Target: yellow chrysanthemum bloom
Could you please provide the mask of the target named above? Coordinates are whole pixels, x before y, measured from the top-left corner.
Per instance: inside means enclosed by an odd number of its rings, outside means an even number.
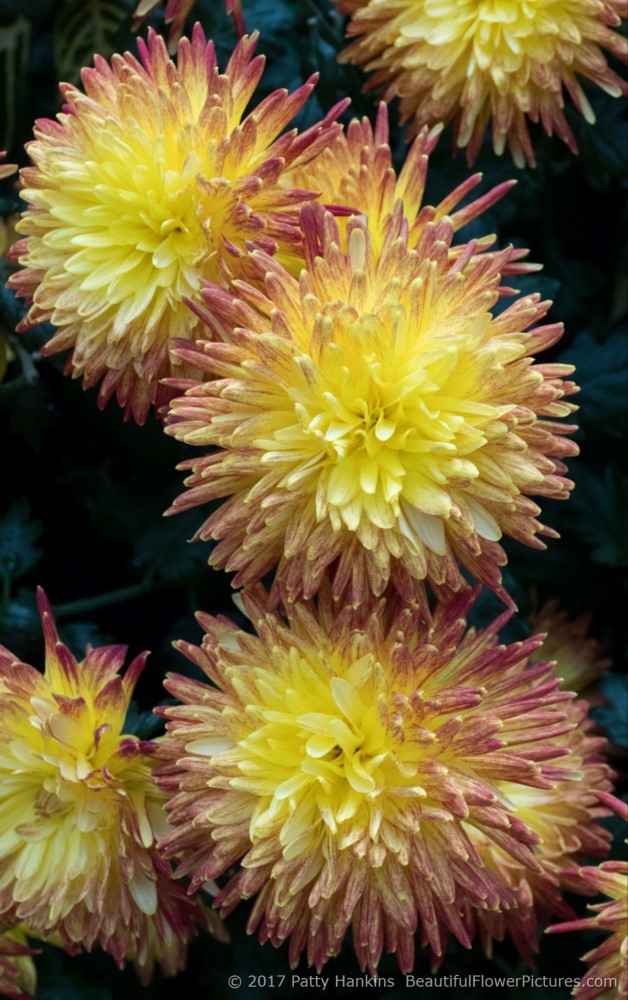
[[[23,924],[27,931],[45,938],[53,934],[69,952],[91,948],[96,941],[122,965],[127,957],[142,959],[150,945],[148,936],[156,934],[168,943],[173,934],[185,940],[203,920],[200,908],[187,897],[183,886],[172,881],[170,865],[157,854],[156,839],[168,830],[162,796],[152,778],[154,745],[121,733],[132,691],[145,662],[145,653],[134,660],[122,678],[119,673],[127,648],[118,646],[91,649],[80,664],[58,639],[48,603],[40,591],[39,602],[46,647],[45,673],[17,660],[6,648],[0,646],[0,920]]]
[[[609,811],[599,806],[598,793],[611,791],[611,772],[603,757],[606,740],[594,734],[594,725],[587,715],[587,702],[575,701],[566,706],[567,720],[573,727],[554,742],[564,749],[565,757],[573,771],[573,780],[559,781],[550,788],[529,788],[513,782],[500,782],[498,788],[503,801],[508,802],[514,813],[539,838],[533,852],[543,871],[531,872],[483,833],[469,828],[468,833],[485,864],[511,888],[517,899],[517,906],[500,912],[475,908],[462,898],[460,903],[471,935],[476,928],[485,951],[490,955],[494,939],[500,941],[509,936],[525,960],[533,964],[533,955],[538,950],[537,933],[539,925],[546,926],[553,916],[571,917],[573,912],[563,899],[562,891],[574,889],[574,877],[565,878],[562,871],[586,856],[605,856],[608,852],[611,836],[598,822],[599,817],[607,815]],[[530,657],[530,664],[541,658],[543,647],[539,647]]]
[[[571,873],[582,884],[582,890],[594,895],[600,893],[609,897],[608,901],[588,907],[595,913],[591,917],[570,921],[548,928],[548,932],[596,930],[610,934],[603,943],[583,956],[583,961],[589,963],[590,967],[578,986],[572,992],[576,1000],[592,1000],[603,995],[604,1000],[622,1000],[628,993],[628,863],[624,861],[606,861],[595,867],[585,867]],[[606,793],[600,793],[598,797],[602,803],[615,811],[628,824],[628,804]]]
[[[0,996],[9,998],[9,1000],[26,1000],[35,995],[36,983],[36,972],[32,956],[37,952],[29,946],[23,928],[19,927],[4,928],[0,921]]]
[[[542,648],[537,655],[540,659],[555,661],[555,671],[565,689],[580,692],[590,686],[602,673],[610,668],[612,664],[611,659],[604,655],[604,646],[600,641],[588,634],[592,616],[584,614],[575,619],[570,619],[564,611],[559,611],[558,601],[550,600],[542,608],[530,615],[530,626],[533,633],[547,633]]]
[[[335,0],[341,12],[350,16],[346,34],[354,40],[341,55],[341,60],[364,66],[372,75],[367,86],[383,87],[386,100],[399,96],[402,121],[410,121],[410,135],[426,124],[453,121],[456,146],[467,147],[468,162],[475,160],[489,124],[492,120],[493,147],[499,155],[507,144],[518,167],[536,163],[526,121],[540,122],[547,133],[555,133],[576,153],[576,140],[563,112],[565,91],[588,121],[595,122],[593,111],[579,80],[582,76],[615,97],[627,93],[627,85],[607,64],[604,51],[626,62],[626,41],[615,29],[627,12],[625,0]]]
[[[378,258],[366,223],[358,217],[348,221],[348,252],[342,252],[336,222],[320,205],[306,206],[302,212],[306,267],[298,281],[263,252],[251,255],[260,277],[254,286],[237,281],[237,297],[209,284],[196,311],[217,338],[179,351],[182,360],[206,373],[207,381],[192,385],[172,404],[168,432],[187,443],[212,449],[208,455],[187,461],[189,490],[175,501],[172,512],[229,496],[196,535],[220,540],[209,559],[214,566],[238,571],[233,585],[248,585],[278,566],[272,597],[290,601],[314,594],[328,568],[333,574],[334,597],[360,601],[392,584],[409,600],[424,599],[424,581],[450,592],[463,586],[459,563],[506,600],[498,567],[506,558],[498,542],[503,532],[539,549],[545,547],[535,533],[556,534],[538,522],[539,509],[528,495],[565,498],[571,486],[561,459],[578,451],[564,436],[574,428],[552,421],[574,410],[561,399],[575,387],[562,379],[573,367],[555,364],[533,365],[532,354],[552,345],[561,335],[560,323],[523,332],[548,311],[538,295],[522,298],[496,316],[491,311],[512,251],[477,256],[474,241],[449,258],[454,225],[447,215],[426,226],[414,250],[410,250],[400,202],[388,222]]]
[[[317,195],[279,186],[282,171],[316,156],[340,128],[332,122],[344,102],[308,131],[279,134],[305,103],[314,85],[314,78],[290,95],[279,89],[244,116],[263,71],[264,57],[253,57],[257,36],[240,40],[223,74],[217,67],[214,49],[197,24],[191,39],[179,42],[177,66],[169,58],[163,40],[151,32],[147,44],[138,40],[140,63],[130,53],[113,57],[111,65],[97,55],[94,68],[83,70],[84,94],[68,84],[61,88],[67,105],[56,121],[39,121],[28,150],[34,165],[21,171],[23,198],[31,204],[17,228],[27,238],[14,245],[12,258],[26,267],[11,277],[9,284],[33,302],[21,329],[48,320],[59,329],[42,351],[46,355],[70,348],[68,370],[88,387],[102,381],[98,400],[102,407],[114,392],[127,414],[141,423],[153,403],[160,408],[172,394],[159,382],[178,368],[171,354],[172,338],[198,336],[199,322],[183,300],[196,299],[204,277],[224,284],[237,271],[251,247],[291,250],[301,242],[297,213],[302,202]]]
[[[572,696],[559,690],[549,664],[526,667],[526,656],[540,641],[533,639],[507,647],[496,643],[496,625],[480,633],[465,633],[465,616],[473,599],[467,593],[447,606],[438,605],[430,628],[422,624],[417,609],[386,601],[337,610],[328,590],[320,595],[318,605],[293,605],[284,618],[265,612],[266,594],[260,589],[241,598],[258,635],[241,632],[226,619],[198,615],[206,634],[201,649],[182,642],[178,647],[209,677],[209,684],[176,675],[166,681],[167,690],[183,704],[164,709],[168,732],[158,751],[165,761],[156,771],[174,830],[159,844],[167,856],[182,858],[179,872],[192,877],[192,887],[223,875],[239,860],[242,866],[215,899],[225,915],[243,898],[256,897],[247,928],[277,946],[290,939],[290,962],[296,965],[303,950],[319,970],[339,949],[350,926],[359,964],[374,973],[383,951],[395,952],[402,971],[412,970],[417,929],[438,955],[449,932],[469,947],[470,936],[460,916],[459,896],[480,908],[494,910],[516,905],[516,894],[474,847],[474,836],[485,837],[523,868],[543,873],[533,851],[538,839],[499,791],[504,781],[529,792],[553,791],[573,774],[558,740],[569,726],[563,709]]]
[[[389,142],[388,108],[382,101],[379,106],[374,128],[367,118],[352,120],[317,157],[304,168],[287,170],[284,182],[293,186],[316,189],[323,204],[334,207],[342,245],[345,250],[347,225],[350,215],[363,214],[371,237],[374,255],[378,258],[385,240],[388,222],[397,202],[401,202],[408,227],[408,246],[412,249],[420,248],[427,227],[448,216],[456,232],[486,211],[498,201],[517,183],[513,180],[502,183],[462,207],[458,205],[483,181],[481,172],[470,176],[435,206],[423,204],[429,159],[442,132],[442,125],[422,128],[410,148],[399,175],[395,174]],[[542,265],[519,262],[529,251],[517,248],[503,268],[502,275],[538,271]],[[487,251],[496,243],[495,234],[487,234],[476,240],[474,256]],[[451,243],[448,252],[452,264],[467,248],[467,243]]]

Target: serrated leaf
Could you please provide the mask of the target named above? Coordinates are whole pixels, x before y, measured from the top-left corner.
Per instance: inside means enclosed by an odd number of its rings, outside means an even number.
[[[592,546],[591,558],[596,562],[609,566],[628,566],[628,476],[621,474],[615,467],[607,467],[601,476],[585,468],[579,468],[577,478],[577,487],[570,501],[571,511],[581,537]]]
[[[560,356],[560,360],[576,366],[575,378],[581,389],[577,401],[581,411],[581,423],[583,435],[598,431],[605,436],[623,437],[627,429],[628,415],[626,408],[626,387],[628,383],[628,337],[625,330],[618,330],[601,343],[589,331],[584,331],[577,336],[571,346]]]
[[[188,543],[196,528],[194,520],[183,515],[160,522],[137,536],[135,541],[133,563],[152,578],[173,581],[183,582],[195,576],[199,571],[203,572],[207,561],[208,552],[204,546]]]
[[[95,52],[107,60],[115,52],[120,31],[129,21],[132,3],[127,0],[65,0],[56,18],[53,35],[55,59],[59,81],[75,84],[79,84],[81,68],[92,64]]]
[[[12,505],[0,524],[0,577],[18,578],[30,570],[41,558],[42,553],[36,544],[40,537],[42,532],[41,524],[37,521],[31,520],[29,502],[23,498]]]

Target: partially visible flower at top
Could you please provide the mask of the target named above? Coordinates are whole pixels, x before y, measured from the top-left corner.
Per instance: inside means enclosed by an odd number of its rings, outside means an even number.
[[[610,658],[604,655],[604,644],[589,634],[591,615],[585,614],[571,620],[565,611],[560,611],[557,600],[550,600],[541,608],[530,615],[530,626],[532,633],[547,633],[542,647],[535,655],[544,661],[552,660],[556,661],[555,671],[565,689],[580,692],[587,688],[605,671],[611,668],[612,662]]]
[[[475,835],[487,839],[520,867],[543,874],[534,852],[538,839],[499,790],[506,781],[523,794],[556,794],[559,783],[574,776],[560,738],[570,726],[564,711],[572,696],[560,690],[548,664],[525,665],[538,638],[508,646],[498,645],[497,632],[507,614],[481,633],[465,632],[465,618],[474,597],[467,591],[447,606],[438,605],[431,626],[424,625],[417,609],[384,600],[338,610],[327,587],[314,602],[288,607],[285,618],[265,611],[267,596],[261,588],[238,596],[258,635],[243,632],[225,618],[197,617],[206,632],[201,649],[182,642],[177,647],[205,673],[211,684],[176,675],[167,678],[166,689],[183,704],[164,708],[168,732],[158,751],[163,760],[156,773],[174,830],[159,843],[165,855],[181,859],[179,870],[195,887],[227,874],[238,861],[242,864],[214,901],[225,916],[243,899],[255,898],[247,929],[276,946],[289,940],[289,959],[294,967],[303,951],[318,970],[339,950],[350,927],[359,964],[374,974],[383,951],[394,952],[402,971],[413,968],[415,933],[419,930],[437,955],[448,932],[468,947],[471,938],[460,916],[459,896],[482,909],[495,910],[516,905],[514,890],[488,866],[474,844]]]
[[[606,856],[612,835],[598,823],[600,817],[608,815],[608,810],[599,804],[599,793],[611,791],[612,772],[604,760],[605,739],[595,734],[594,724],[587,714],[588,704],[579,699],[566,705],[567,720],[572,727],[555,741],[566,753],[561,763],[569,762],[574,779],[557,781],[551,788],[529,788],[510,782],[499,782],[498,787],[502,801],[509,803],[516,817],[530,828],[540,839],[532,851],[542,870],[531,872],[485,835],[469,828],[468,833],[484,863],[512,890],[517,900],[517,905],[507,910],[497,911],[474,907],[463,898],[460,906],[471,935],[476,929],[485,952],[491,956],[493,941],[510,937],[525,961],[533,965],[533,955],[538,949],[538,927],[547,925],[554,916],[568,918],[575,915],[563,898],[563,890],[574,890],[574,878],[564,879],[562,870],[577,863],[583,857]],[[529,658],[530,665],[542,659],[544,647],[539,645]],[[579,891],[587,891],[583,884]]]
[[[21,171],[23,198],[31,204],[17,228],[27,238],[15,244],[11,256],[26,267],[11,277],[9,284],[33,302],[19,330],[47,320],[59,329],[41,352],[47,355],[70,348],[68,370],[89,388],[103,379],[98,399],[102,407],[114,392],[127,415],[142,423],[152,404],[161,408],[171,395],[159,380],[173,373],[172,338],[197,336],[199,322],[183,300],[197,298],[203,277],[226,284],[253,245],[269,252],[299,246],[298,207],[316,194],[278,186],[283,171],[315,157],[341,128],[333,122],[344,101],[307,131],[280,133],[306,102],[314,86],[314,77],[292,94],[277,89],[244,117],[263,71],[264,57],[253,57],[258,35],[241,38],[222,75],[217,67],[214,48],[197,23],[191,39],[179,42],[177,67],[168,56],[163,40],[150,31],[147,44],[138,39],[139,62],[129,53],[114,56],[111,65],[96,55],[94,68],[82,70],[85,94],[68,84],[61,87],[67,105],[56,121],[40,120],[28,150],[34,165]]]
[[[167,945],[174,934],[185,941],[204,920],[200,907],[186,895],[184,887],[172,881],[170,864],[158,855],[155,841],[168,830],[162,797],[152,778],[154,745],[121,733],[132,691],[145,662],[145,653],[133,660],[123,677],[119,673],[127,648],[119,646],[91,649],[80,664],[58,638],[47,600],[40,590],[38,597],[46,648],[45,673],[19,661],[6,649],[0,646],[0,921],[18,923],[42,938],[54,935],[71,954],[99,943],[122,966],[127,957],[143,959],[151,947],[148,937],[157,933]]]
[[[349,15],[347,36],[354,39],[339,59],[363,66],[371,74],[367,87],[383,87],[386,101],[399,96],[402,121],[410,121],[409,135],[416,133],[424,124],[453,121],[456,146],[467,147],[468,163],[475,161],[491,120],[494,150],[500,155],[507,144],[518,167],[536,163],[526,119],[540,123],[548,134],[555,133],[576,153],[577,143],[563,111],[565,91],[590,124],[595,122],[594,112],[578,78],[585,78],[615,97],[628,92],[627,84],[608,65],[604,51],[626,62],[626,41],[615,29],[626,14],[626,0],[335,0],[341,13]]]
[[[32,957],[37,951],[29,946],[22,926],[5,928],[0,920],[0,996],[9,998],[9,1000],[27,1000],[35,994],[36,984],[36,972]]]
[[[589,906],[594,915],[555,925],[547,929],[549,933],[586,930],[599,930],[610,934],[603,943],[583,956],[582,960],[590,965],[580,985],[572,991],[577,1000],[593,1000],[602,995],[609,1000],[620,1000],[628,994],[628,863],[623,861],[606,861],[595,867],[584,867],[568,873],[591,894],[601,893],[609,897],[608,901]],[[615,811],[624,821],[628,823],[628,804],[607,793],[599,793],[598,797],[602,803]]]
[[[195,4],[195,0],[167,0],[164,18],[166,25],[170,25],[168,44],[169,51],[174,52],[185,27],[185,23]],[[140,0],[133,14],[132,30],[136,31],[153,12],[162,4],[165,0]],[[245,31],[245,26],[242,11],[242,0],[225,0],[225,6],[227,13],[233,16],[236,30],[241,37]]]
[[[529,495],[566,498],[571,487],[562,459],[578,450],[565,436],[574,429],[550,418],[567,416],[575,408],[561,399],[576,389],[565,377],[573,367],[553,363],[534,365],[532,355],[556,343],[563,330],[559,323],[523,331],[544,316],[550,304],[531,294],[496,315],[491,314],[512,250],[476,256],[474,240],[450,259],[454,225],[447,215],[428,225],[412,251],[400,203],[386,224],[380,254],[376,258],[367,222],[356,216],[347,223],[348,252],[340,250],[336,220],[318,204],[303,207],[306,270],[295,280],[276,260],[261,252],[251,255],[259,276],[255,287],[236,281],[237,297],[210,283],[202,290],[203,305],[193,307],[210,329],[207,341],[178,351],[183,362],[206,373],[207,381],[192,385],[172,404],[167,431],[190,445],[212,449],[205,456],[182,463],[192,471],[170,513],[229,496],[197,533],[197,538],[221,540],[209,556],[212,566],[237,571],[233,586],[249,585],[277,566],[272,598],[290,601],[314,595],[328,569],[332,573],[334,596],[358,602],[393,585],[408,600],[425,600],[424,582],[450,593],[464,585],[459,563],[506,601],[499,570],[506,557],[498,542],[503,532],[535,548],[545,548],[536,534],[556,535],[536,519],[540,511]]]

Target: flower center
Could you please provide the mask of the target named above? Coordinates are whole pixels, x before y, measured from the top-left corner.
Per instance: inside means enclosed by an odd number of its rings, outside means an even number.
[[[449,517],[452,503],[449,488],[466,488],[479,474],[474,454],[503,429],[497,422],[504,409],[481,401],[477,374],[482,364],[490,366],[494,359],[487,357],[481,340],[489,317],[473,318],[463,335],[456,332],[434,339],[397,305],[394,315],[357,314],[353,308],[345,305],[332,317],[333,337],[322,348],[315,362],[308,355],[295,358],[302,372],[298,386],[288,389],[299,424],[278,432],[274,446],[307,454],[281,484],[290,489],[316,475],[319,518],[327,512],[335,531],[343,525],[356,532],[364,518],[380,529],[390,529],[409,517]],[[432,543],[442,550],[441,538]]]
[[[232,779],[232,786],[258,794],[261,800],[253,815],[250,834],[253,843],[267,832],[269,822],[280,825],[280,840],[286,857],[295,857],[318,842],[326,829],[335,834],[360,812],[375,839],[386,807],[387,793],[403,785],[405,794],[425,795],[422,789],[411,788],[418,769],[412,761],[403,762],[403,742],[388,729],[380,717],[386,699],[379,683],[382,669],[371,653],[355,661],[339,675],[330,671],[330,663],[302,659],[293,648],[289,654],[289,678],[282,672],[259,671],[258,688],[265,704],[248,708],[259,718],[261,725],[238,743],[243,755],[238,766],[243,777]]]
[[[471,0],[461,4],[448,0],[427,0],[425,7],[426,20],[423,25],[426,40],[436,46],[445,46],[449,50],[454,41],[468,45],[469,75],[476,69],[487,71],[496,76],[503,71],[513,72],[531,54],[542,60],[552,58],[556,47],[561,39],[561,28],[565,25],[569,39],[578,42],[580,38],[569,10],[573,5],[560,0],[548,3],[544,0]],[[497,56],[500,64],[495,67],[490,64]],[[438,19],[439,26],[435,27],[433,19]]]

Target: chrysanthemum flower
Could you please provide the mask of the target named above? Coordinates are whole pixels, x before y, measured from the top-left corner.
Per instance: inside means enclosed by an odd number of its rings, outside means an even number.
[[[27,1000],[35,994],[36,982],[36,972],[32,957],[37,952],[28,945],[23,929],[20,927],[5,929],[0,922],[0,995],[11,1000]]]
[[[127,956],[144,955],[150,927],[167,943],[173,934],[185,939],[193,931],[201,908],[191,905],[183,887],[172,882],[170,865],[157,854],[156,839],[168,829],[161,796],[152,779],[152,745],[121,733],[132,690],[145,661],[145,653],[133,661],[122,678],[119,673],[127,648],[118,646],[91,649],[80,664],[58,639],[47,601],[42,593],[38,594],[46,647],[45,673],[16,660],[8,650],[0,646],[0,920],[22,922],[28,930],[44,937],[55,934],[66,949],[74,952],[98,942],[122,964]]]
[[[470,940],[456,904],[460,893],[476,907],[492,909],[515,905],[515,893],[486,865],[474,845],[472,834],[484,836],[524,867],[543,872],[533,853],[538,839],[502,797],[498,787],[505,781],[532,793],[552,789],[573,773],[552,762],[566,752],[557,740],[570,726],[562,709],[572,696],[559,690],[549,664],[526,667],[525,658],[539,641],[534,639],[508,647],[496,645],[499,622],[479,634],[465,632],[465,615],[472,600],[467,592],[447,607],[439,605],[429,628],[421,624],[419,612],[394,601],[336,610],[329,590],[322,591],[316,609],[312,603],[289,607],[286,620],[265,611],[266,593],[261,589],[242,595],[243,606],[258,634],[251,636],[224,619],[198,615],[206,634],[201,649],[182,642],[178,647],[202,669],[213,685],[174,675],[165,686],[183,705],[163,709],[169,732],[159,751],[165,762],[156,771],[174,830],[159,844],[166,856],[181,857],[180,873],[191,876],[193,887],[223,875],[239,860],[242,868],[224,887],[215,901],[225,915],[243,898],[257,896],[247,928],[277,946],[290,938],[290,961],[295,964],[303,950],[318,969],[338,951],[350,926],[360,966],[374,972],[383,950],[395,952],[402,970],[412,969],[415,931],[419,928],[437,954],[443,933],[451,932],[467,946]]]
[[[511,251],[476,256],[473,241],[450,260],[454,224],[447,215],[427,225],[412,251],[400,202],[388,222],[378,258],[366,222],[356,217],[348,223],[348,252],[341,252],[336,222],[320,205],[306,206],[302,212],[306,269],[297,281],[267,254],[252,254],[260,275],[256,287],[237,281],[237,298],[214,284],[205,286],[197,312],[217,339],[179,350],[182,361],[206,373],[207,382],[193,385],[172,404],[168,432],[190,444],[213,448],[205,457],[187,461],[189,490],[176,500],[171,512],[227,496],[229,500],[210,517],[196,537],[221,539],[209,558],[212,565],[238,571],[233,585],[248,585],[278,566],[272,597],[290,600],[314,595],[326,571],[331,568],[335,596],[361,602],[371,591],[379,596],[391,582],[408,600],[424,597],[423,580],[452,592],[464,584],[458,562],[505,599],[498,566],[506,560],[498,541],[503,533],[541,549],[536,533],[556,534],[538,522],[539,509],[527,496],[567,497],[570,486],[561,458],[578,450],[563,436],[574,429],[546,418],[567,416],[574,407],[560,400],[575,387],[562,379],[574,369],[561,364],[532,365],[532,354],[552,345],[562,334],[560,323],[523,331],[545,315],[549,304],[536,295],[522,298],[496,316],[491,313]]]
[[[574,888],[573,878],[563,879],[562,869],[575,864],[584,856],[605,856],[608,852],[611,836],[597,821],[609,812],[598,804],[598,793],[611,791],[611,773],[602,756],[607,740],[594,734],[594,725],[587,715],[587,702],[575,701],[566,706],[567,719],[573,727],[554,742],[564,749],[565,757],[562,763],[568,762],[578,780],[554,782],[551,788],[529,788],[513,782],[500,782],[497,787],[503,802],[508,802],[516,817],[537,835],[539,843],[532,849],[542,871],[531,872],[484,834],[470,828],[468,833],[483,861],[513,892],[518,904],[509,910],[497,911],[475,908],[462,898],[461,904],[470,933],[476,929],[485,951],[490,955],[493,941],[510,936],[525,960],[531,963],[533,953],[538,950],[537,937],[538,925],[546,926],[553,916],[571,917],[573,912],[563,899],[562,890]],[[539,647],[530,658],[531,663],[540,658],[544,647]]]
[[[399,96],[402,121],[410,120],[410,135],[425,124],[453,121],[456,146],[467,147],[468,162],[474,162],[491,119],[494,150],[501,154],[507,144],[518,166],[536,163],[526,121],[540,122],[548,134],[556,133],[575,153],[578,147],[563,110],[566,92],[590,124],[596,120],[579,78],[585,78],[615,97],[627,92],[626,83],[607,65],[605,51],[626,62],[626,42],[615,29],[626,14],[626,0],[387,0],[335,0],[341,12],[350,16],[346,34],[354,40],[339,58],[373,71],[367,86],[383,87],[386,100]]]
[[[573,993],[577,1000],[591,1000],[602,995],[610,999],[626,997],[628,990],[628,863],[620,861],[606,861],[595,867],[585,867],[569,874],[579,879],[591,894],[601,893],[608,897],[608,901],[590,906],[593,916],[556,925],[547,929],[550,933],[593,929],[611,933],[602,944],[583,956],[583,961],[590,964],[587,975]],[[606,793],[600,793],[598,797],[606,805],[613,809],[624,821],[628,823],[628,804]]]
[[[152,404],[164,405],[170,394],[158,381],[174,371],[170,352],[172,337],[194,337],[200,324],[182,300],[197,297],[203,277],[226,283],[253,245],[271,252],[300,245],[299,204],[316,194],[279,187],[282,172],[318,154],[340,128],[332,122],[343,103],[318,124],[299,135],[294,131],[278,135],[305,103],[314,85],[314,77],[290,96],[278,89],[244,117],[263,70],[264,57],[253,57],[257,36],[240,40],[223,75],[218,70],[213,47],[197,24],[191,39],[179,42],[177,67],[168,56],[163,40],[150,31],[148,45],[138,40],[140,63],[130,54],[114,56],[110,65],[97,55],[94,68],[83,70],[84,94],[70,85],[61,86],[67,105],[56,121],[39,120],[28,150],[34,165],[22,171],[23,197],[31,204],[17,228],[26,238],[15,245],[12,256],[26,268],[10,278],[10,285],[34,300],[21,329],[48,320],[59,329],[42,351],[46,355],[70,348],[69,371],[89,388],[103,379],[98,400],[102,407],[114,392],[128,414],[141,423]]]
[[[286,171],[285,180],[294,187],[318,189],[320,202],[336,209],[342,247],[346,249],[346,219],[339,209],[346,208],[364,216],[371,237],[374,255],[378,258],[385,238],[388,221],[397,202],[401,201],[408,226],[408,246],[413,249],[420,245],[426,227],[448,216],[456,232],[481,215],[504,196],[517,181],[512,180],[500,184],[463,207],[458,206],[482,181],[481,172],[470,176],[435,206],[423,204],[429,159],[442,133],[442,125],[422,128],[410,148],[399,175],[395,174],[389,142],[388,105],[380,102],[374,128],[367,118],[351,120],[346,129],[338,133],[333,142],[305,167]],[[541,265],[521,262],[521,258],[527,256],[528,250],[516,249],[504,267],[503,274],[524,273],[540,270]],[[477,240],[474,256],[491,248],[496,240],[495,234],[487,234]],[[466,250],[467,242],[450,244],[449,257],[452,262]]]
[[[167,0],[164,18],[166,24],[170,26],[168,45],[170,51],[176,50],[176,46],[183,32],[187,18],[195,4],[195,0]],[[135,32],[150,15],[163,3],[163,0],[140,0],[134,12],[132,28]],[[244,34],[245,29],[243,17],[241,0],[225,0],[225,6],[227,13],[233,16],[236,29],[239,35]]]
[[[533,633],[547,633],[543,646],[538,652],[538,658],[556,661],[556,673],[565,689],[580,692],[590,686],[602,673],[610,668],[612,661],[604,653],[604,646],[600,641],[589,635],[591,616],[586,614],[571,620],[564,611],[560,611],[556,600],[550,600],[542,608],[530,615],[530,626]]]

